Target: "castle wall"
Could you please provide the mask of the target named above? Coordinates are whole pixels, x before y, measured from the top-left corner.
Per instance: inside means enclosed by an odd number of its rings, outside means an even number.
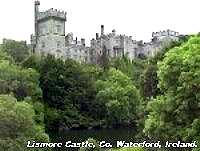
[[[39,36],[45,35],[50,33],[50,22],[48,21],[44,21],[46,22],[39,23],[38,26],[38,30]]]
[[[64,36],[54,35],[47,35],[45,36],[41,36],[38,38],[38,42],[37,49],[39,53],[44,54],[51,54],[59,57],[60,56],[64,56],[63,49],[64,51],[65,45],[65,38]]]
[[[97,39],[99,40],[91,40],[91,48],[93,48],[96,52],[95,54],[93,51],[93,55],[101,55],[103,50],[104,45],[105,46],[107,53],[108,56],[111,57],[118,57],[123,55],[124,54],[128,55],[128,56],[131,60],[135,58],[135,52],[134,54],[135,49],[137,46],[136,42],[132,40],[132,38],[130,35],[129,37],[124,35],[116,35],[115,30],[112,31],[114,32],[106,35],[102,35]]]
[[[65,57],[68,58],[75,60],[78,62],[81,62],[79,63],[84,62],[88,63],[90,62],[89,53],[90,48],[88,47],[86,47],[78,45],[71,45],[73,46],[65,47],[65,51],[64,51],[65,53]]]
[[[55,34],[63,36],[65,35],[65,23],[63,21],[59,20],[52,19],[48,19],[38,23],[39,31],[39,36],[40,36],[48,34]]]
[[[124,54],[126,54],[132,61],[135,57],[134,53],[135,49],[136,47],[137,49],[137,44],[133,42],[135,41],[132,40],[132,37],[129,36],[128,38],[128,36],[124,36]]]
[[[141,41],[138,42],[134,40],[133,41],[131,36],[120,35],[116,35],[116,31],[112,29],[112,33],[104,34],[104,27],[105,26],[101,25],[101,36],[96,32],[96,39],[91,39],[91,47],[85,47],[85,39],[81,39],[81,41],[77,41],[77,37],[74,41],[72,32],[65,36],[65,30],[66,12],[61,12],[55,9],[50,9],[44,12],[39,12],[39,0],[35,4],[35,14],[36,12],[35,21],[35,35],[32,35],[31,42],[32,46],[36,46],[36,52],[38,52],[45,55],[50,54],[54,55],[58,58],[60,57],[64,59],[69,58],[75,60],[79,62],[93,63],[97,63],[98,57],[103,54],[104,48],[105,45],[106,52],[109,57],[119,57],[123,55],[126,55],[132,60],[141,54],[145,56],[150,56],[154,55],[157,49],[158,49],[171,40],[178,40],[178,32],[173,31],[169,30],[157,32],[153,32],[152,35],[156,40],[148,43],[144,43]]]

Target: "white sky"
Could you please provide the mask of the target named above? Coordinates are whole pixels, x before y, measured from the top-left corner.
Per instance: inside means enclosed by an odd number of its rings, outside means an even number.
[[[100,26],[104,24],[104,33],[110,33],[114,28],[117,34],[124,34],[131,37],[135,40],[143,40],[147,42],[151,40],[151,36],[152,32],[169,29],[179,32],[181,34],[197,34],[200,30],[200,0],[40,0],[40,11],[45,11],[48,9],[52,8],[67,12],[66,33],[73,32],[75,40],[77,36],[79,41],[82,37],[86,39],[86,45],[89,45],[91,39],[95,38],[96,32],[100,33]],[[7,38],[17,40],[25,40],[30,44],[30,36],[34,31],[34,0],[2,0],[0,6],[0,44],[3,38]]]

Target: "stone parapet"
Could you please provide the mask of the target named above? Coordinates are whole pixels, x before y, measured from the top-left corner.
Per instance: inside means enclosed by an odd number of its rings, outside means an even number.
[[[52,8],[44,12],[39,12],[37,16],[37,20],[39,21],[44,20],[50,17],[58,18],[58,19],[66,21],[67,17],[67,13],[63,11],[60,11],[56,9],[55,9]]]
[[[178,36],[179,36],[179,33],[168,29],[168,30],[161,31],[157,32],[153,32],[152,35],[152,37],[156,37],[167,36],[175,36],[173,37]]]

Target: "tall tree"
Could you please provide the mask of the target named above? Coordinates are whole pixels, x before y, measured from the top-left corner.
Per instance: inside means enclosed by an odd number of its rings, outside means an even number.
[[[168,140],[173,142],[178,140],[187,142],[196,141],[199,143],[200,137],[200,130],[199,126],[200,122],[199,115],[200,117],[200,105],[199,107],[200,99],[200,50],[200,37],[194,35],[189,41],[185,43],[178,47],[175,47],[165,54],[166,57],[162,61],[158,63],[158,85],[161,90],[164,94],[156,98],[149,102],[147,107],[150,112],[146,121],[145,122],[145,127],[144,131],[151,139],[164,141]]]
[[[13,93],[17,99],[18,100],[23,100],[24,98],[29,96],[30,97],[34,100],[40,100],[42,96],[42,91],[40,87],[39,86],[39,73],[37,72],[33,69],[24,69],[17,65],[13,64],[6,60],[1,60],[0,65],[0,94],[4,94]]]
[[[32,142],[32,141],[43,142],[49,142],[49,138],[47,134],[45,134],[43,127],[37,124],[34,119],[35,117],[35,113],[32,106],[30,104],[23,102],[17,102],[17,101],[13,96],[9,95],[0,95],[0,146],[1,150],[10,151],[8,150],[17,151],[21,150],[26,151],[30,150],[31,149],[26,147],[28,140]],[[45,151],[49,150],[50,149],[45,148],[47,149],[39,149]],[[37,148],[33,149],[31,150],[38,150]]]
[[[83,65],[81,65],[76,62],[72,60],[68,60],[64,61],[60,59],[55,59],[55,57],[49,55],[42,60],[40,71],[40,85],[43,91],[43,98],[45,103],[48,107],[46,117],[46,123],[54,123],[50,124],[55,128],[59,128],[56,123],[63,123],[61,125],[65,125],[68,127],[77,127],[84,123],[84,119],[83,115],[88,116],[92,114],[90,109],[91,103],[94,98],[94,95],[92,85],[92,80],[90,80],[90,75],[83,70],[87,68]],[[59,115],[58,118],[54,118],[53,115]],[[52,114],[50,112],[52,108]]]
[[[141,95],[145,98],[143,99],[148,100],[152,97],[156,97],[154,96],[160,95],[162,94],[160,90],[157,85],[158,85],[158,80],[157,73],[158,69],[157,64],[158,62],[163,60],[165,56],[166,53],[171,49],[175,47],[177,47],[181,45],[184,41],[187,41],[187,37],[181,37],[183,38],[177,41],[171,41],[164,45],[163,47],[156,51],[155,55],[149,58],[147,61],[146,67],[142,74],[142,75],[140,78],[140,89]]]
[[[139,102],[139,98],[140,98],[137,90],[133,84],[132,85],[131,79],[120,71],[113,68],[110,68],[106,77],[105,80],[98,80],[96,83],[97,94],[96,97],[96,105],[98,106],[96,112],[93,113],[96,114],[97,118],[105,118],[110,126],[113,126],[123,124],[129,124],[133,122],[138,118],[136,118],[137,114],[137,109]]]

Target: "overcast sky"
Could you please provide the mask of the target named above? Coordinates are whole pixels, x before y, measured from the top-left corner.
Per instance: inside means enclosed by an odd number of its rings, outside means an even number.
[[[124,34],[128,36],[132,36],[134,40],[143,40],[146,42],[150,41],[152,32],[169,29],[179,32],[181,34],[197,34],[200,30],[200,0],[40,0],[40,11],[44,11],[48,9],[52,8],[67,12],[66,33],[73,32],[75,40],[77,36],[79,41],[82,37],[86,39],[86,44],[89,45],[91,39],[94,38],[96,33],[100,33],[100,26],[104,24],[105,33],[110,33],[114,28],[117,34]],[[7,38],[17,40],[25,40],[30,44],[30,36],[34,31],[34,0],[2,0],[0,6],[0,44],[3,38]]]

